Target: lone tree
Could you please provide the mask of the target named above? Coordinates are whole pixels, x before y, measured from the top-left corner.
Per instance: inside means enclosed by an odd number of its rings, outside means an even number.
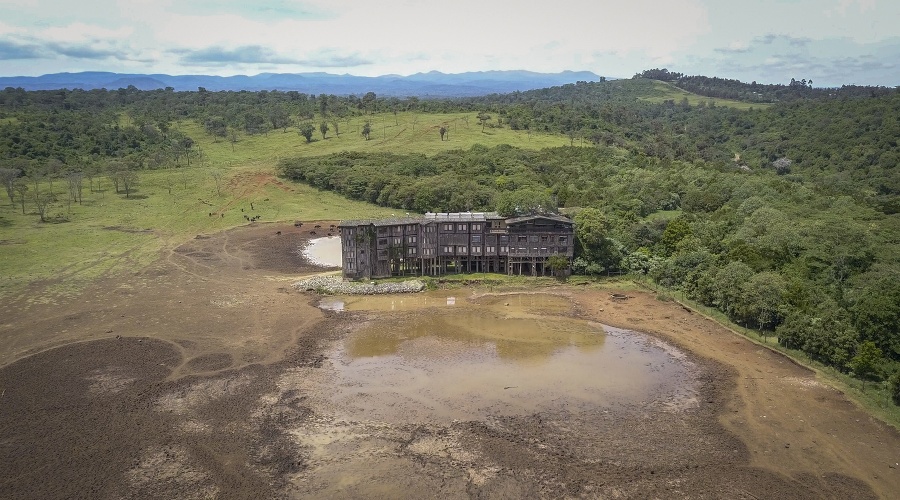
[[[338,116],[334,116],[331,120],[331,124],[333,129],[336,136],[339,137],[339,123],[340,119]]]
[[[444,141],[444,138],[447,132],[447,128],[445,126],[441,126],[439,130],[441,141]]]
[[[137,186],[139,181],[139,177],[138,173],[134,170],[124,170],[117,173],[121,183],[126,195],[126,198],[130,198],[130,194]]]
[[[371,126],[369,121],[366,121],[363,126],[361,130],[361,134],[364,136],[366,141],[368,141],[370,136],[371,130]]]
[[[487,113],[481,112],[476,117],[482,127],[482,132],[484,132],[484,129],[487,122],[491,120],[491,116]]]
[[[326,135],[329,130],[329,126],[327,122],[324,121],[320,123],[319,129],[322,135],[324,141],[325,138],[326,140]]]
[[[216,186],[217,196],[221,196],[221,182],[223,177],[223,173],[220,169],[215,169],[210,172],[210,174],[214,181]]]
[[[43,193],[35,195],[35,203],[41,222],[47,222],[46,214],[47,210],[52,202],[53,196],[48,193]]]
[[[299,131],[300,135],[304,137],[307,143],[312,142],[312,137],[315,130],[314,126],[310,123],[306,123],[301,125]]]

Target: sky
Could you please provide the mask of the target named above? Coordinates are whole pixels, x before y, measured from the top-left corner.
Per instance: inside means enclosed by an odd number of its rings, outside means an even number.
[[[34,76],[58,72],[103,71],[143,73],[233,75],[238,74],[318,72],[371,76],[437,71],[448,73],[494,70],[527,70],[539,72],[590,71],[606,77],[625,78],[650,68],[768,83],[788,83],[791,78],[813,80],[814,86],[867,85],[900,86],[900,0],[554,0],[374,0],[1,0],[0,5],[0,76]]]

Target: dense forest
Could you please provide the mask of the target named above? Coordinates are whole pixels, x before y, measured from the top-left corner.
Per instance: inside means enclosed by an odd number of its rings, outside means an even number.
[[[823,87],[819,88],[813,87],[813,80],[792,78],[788,84],[760,84],[756,82],[746,83],[738,80],[698,75],[687,75],[676,72],[669,72],[666,68],[646,70],[633,77],[669,82],[683,89],[696,94],[711,97],[734,99],[750,102],[770,103],[812,98],[845,97],[873,97],[886,95],[894,90],[884,87],[845,85],[838,89]]]
[[[718,308],[738,324],[775,334],[784,346],[804,351],[812,358],[863,378],[891,378],[900,389],[900,149],[900,91],[882,88],[817,89],[804,80],[778,87],[650,70],[629,80],[574,84],[532,91],[453,100],[380,98],[371,92],[361,96],[309,95],[297,92],[192,92],[120,90],[26,92],[16,88],[0,91],[0,169],[11,202],[15,199],[15,183],[27,179],[61,177],[71,173],[129,170],[186,164],[201,154],[193,139],[175,130],[173,123],[192,120],[216,140],[324,125],[336,130],[350,117],[377,113],[463,112],[483,129],[500,127],[566,135],[572,146],[534,151],[502,146],[449,151],[432,156],[346,153],[313,158],[288,158],[279,165],[281,175],[360,200],[411,211],[497,210],[509,214],[543,211],[572,213],[578,223],[579,250],[573,271],[593,275],[628,273],[642,275],[697,302]],[[747,109],[669,99],[657,79],[708,97],[725,97],[761,105]]]

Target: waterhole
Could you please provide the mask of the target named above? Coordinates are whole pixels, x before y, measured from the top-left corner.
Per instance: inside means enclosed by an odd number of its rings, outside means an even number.
[[[341,267],[342,250],[340,236],[326,237],[311,239],[303,250],[303,255],[310,263],[325,267]]]
[[[337,344],[329,356],[334,379],[328,390],[340,419],[397,422],[479,420],[493,416],[524,415],[540,412],[593,410],[606,407],[638,407],[651,404],[677,408],[693,404],[695,385],[690,363],[680,351],[646,335],[573,318],[573,304],[565,297],[546,294],[489,295],[478,298],[433,292],[404,296],[325,298],[320,306],[342,311],[368,311],[375,315]]]

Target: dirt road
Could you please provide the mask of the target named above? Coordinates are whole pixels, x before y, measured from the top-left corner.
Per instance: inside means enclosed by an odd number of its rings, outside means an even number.
[[[697,405],[678,409],[636,403],[609,408],[556,409],[524,414],[446,421],[345,418],[328,394],[333,346],[364,324],[387,319],[372,312],[324,312],[313,306],[314,299],[289,287],[295,276],[322,271],[305,263],[296,251],[310,234],[292,226],[255,225],[212,235],[199,235],[132,275],[103,279],[74,299],[59,298],[3,304],[0,331],[0,490],[4,498],[224,498],[383,497],[520,498],[524,497],[649,498],[893,498],[900,487],[900,435],[859,410],[808,371],[676,305],[639,292],[626,301],[611,301],[607,291],[561,288],[553,292],[572,298],[574,317],[650,333],[688,353],[697,383]],[[36,284],[31,292],[39,295],[47,284]]]

